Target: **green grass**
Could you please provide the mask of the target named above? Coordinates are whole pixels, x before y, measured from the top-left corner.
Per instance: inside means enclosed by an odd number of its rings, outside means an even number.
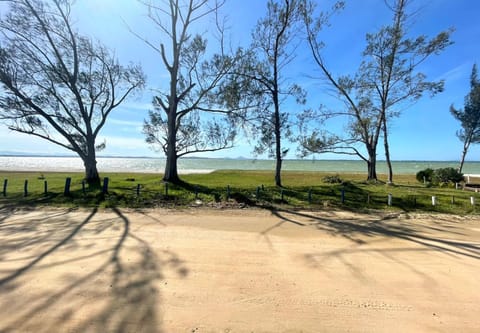
[[[185,183],[181,185],[165,184],[160,174],[122,173],[104,173],[101,177],[108,177],[110,181],[108,194],[102,194],[102,188],[82,189],[83,173],[0,172],[0,187],[4,179],[8,180],[6,197],[0,191],[0,204],[24,206],[114,207],[130,207],[134,208],[153,207],[186,207],[194,205],[221,207],[236,207],[257,206],[269,208],[276,208],[324,210],[334,208],[357,211],[374,210],[416,212],[435,212],[457,214],[476,214],[478,209],[470,204],[470,197],[474,196],[480,205],[480,196],[476,193],[459,190],[449,187],[428,187],[417,182],[414,175],[399,175],[395,177],[396,185],[390,186],[381,181],[375,184],[365,182],[365,176],[361,174],[339,174],[344,183],[330,184],[323,181],[324,177],[333,174],[316,172],[283,172],[283,190],[273,185],[273,171],[230,171],[217,171],[210,174],[190,174],[182,177]],[[72,178],[69,196],[64,196],[65,178]],[[24,181],[28,179],[28,194],[24,195]],[[392,194],[392,206],[387,205],[388,194]],[[432,196],[437,196],[437,206],[432,206]],[[344,202],[340,199],[343,190],[345,194]],[[137,195],[137,185],[140,185],[140,195]],[[45,182],[49,185],[45,194]]]

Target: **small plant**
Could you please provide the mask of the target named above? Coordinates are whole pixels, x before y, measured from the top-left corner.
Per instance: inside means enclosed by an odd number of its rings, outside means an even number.
[[[416,178],[419,182],[424,183],[424,182],[431,183],[433,180],[434,170],[430,168],[428,168],[420,171],[416,174]]]
[[[343,181],[338,174],[337,175],[331,176],[327,176],[323,177],[322,181],[325,183],[334,184],[342,183]]]

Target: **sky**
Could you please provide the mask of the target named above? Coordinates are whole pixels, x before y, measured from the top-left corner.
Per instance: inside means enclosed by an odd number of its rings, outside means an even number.
[[[399,118],[392,120],[390,132],[391,156],[393,160],[458,160],[461,154],[462,144],[455,134],[461,125],[450,115],[449,108],[453,104],[458,108],[463,108],[464,98],[470,89],[469,80],[473,63],[480,63],[480,25],[477,20],[480,13],[480,2],[472,0],[415,0],[411,9],[417,11],[409,31],[412,36],[423,34],[432,37],[438,33],[451,27],[455,29],[451,37],[454,44],[437,56],[429,58],[420,69],[431,80],[445,80],[445,91],[433,97],[426,95],[420,101],[404,110]],[[140,156],[163,157],[162,153],[155,152],[146,143],[141,129],[150,109],[153,91],[166,86],[167,76],[158,54],[130,32],[131,30],[153,42],[159,43],[163,38],[146,17],[146,9],[135,0],[77,0],[73,8],[77,28],[79,32],[97,39],[113,50],[121,63],[140,63],[147,76],[147,86],[144,92],[128,100],[111,114],[97,141],[106,141],[106,148],[99,155],[116,156]],[[365,46],[365,34],[376,32],[382,26],[391,22],[391,15],[382,0],[347,0],[345,9],[331,18],[330,25],[323,30],[321,37],[325,44],[323,51],[324,60],[334,75],[354,74],[361,61],[361,54]],[[334,109],[343,105],[332,97],[330,89],[322,79],[306,47],[300,46],[287,74],[289,80],[300,85],[308,92],[306,106],[299,106],[289,103],[283,106],[284,110],[294,112],[304,108],[315,108],[322,103]],[[265,14],[267,1],[255,0],[227,0],[221,12],[227,17],[231,45],[248,46],[255,23]],[[4,125],[0,125],[0,153],[15,152],[40,154],[71,154],[67,150],[36,138],[10,131]],[[239,136],[234,149],[199,155],[203,157],[252,157],[253,145],[247,138]],[[480,161],[480,145],[471,147],[466,160]],[[347,158],[343,155],[322,154],[314,157],[318,159],[334,159]],[[316,0],[321,9],[330,9],[334,0]],[[286,158],[297,158],[294,144]],[[379,144],[378,159],[384,159],[383,144]],[[344,126],[339,123],[330,125],[341,132]],[[209,35],[205,28],[209,25],[208,18],[201,33]]]

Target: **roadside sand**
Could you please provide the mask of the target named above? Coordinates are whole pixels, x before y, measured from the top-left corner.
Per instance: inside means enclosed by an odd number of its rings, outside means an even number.
[[[344,212],[274,212],[255,210],[212,211],[208,210],[169,211],[163,210],[128,211],[124,210],[50,210],[18,211],[4,207],[0,211],[0,332],[309,332],[480,332],[480,218],[418,215],[385,216],[353,214]]]

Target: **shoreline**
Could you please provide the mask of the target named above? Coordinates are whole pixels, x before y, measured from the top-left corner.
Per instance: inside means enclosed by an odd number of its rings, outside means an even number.
[[[205,174],[220,170],[271,171],[275,170],[275,162],[271,160],[188,158],[178,160],[178,169],[180,174]],[[77,157],[24,157],[14,156],[8,157],[0,156],[0,169],[4,171],[19,171],[42,172],[52,171],[59,172],[83,172],[84,168],[81,159]],[[366,162],[359,160],[287,160],[283,164],[282,171],[315,172],[346,174],[367,174]],[[140,173],[163,174],[165,167],[165,158],[142,158],[98,157],[97,166],[100,173]],[[434,169],[450,167],[457,168],[459,163],[450,161],[392,161],[394,174],[399,175],[415,175],[418,171],[430,168]],[[468,174],[480,174],[480,162],[467,161],[464,166],[463,173]],[[385,161],[377,161],[377,174],[381,175],[388,174],[388,169]]]

